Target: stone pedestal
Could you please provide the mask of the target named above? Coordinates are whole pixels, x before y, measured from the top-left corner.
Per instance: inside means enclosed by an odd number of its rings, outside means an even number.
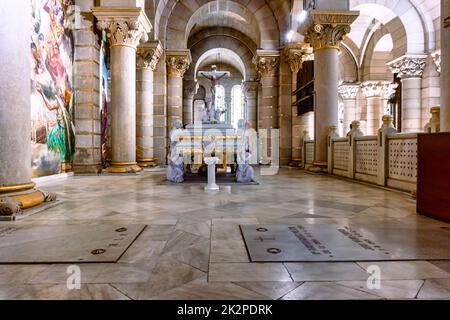
[[[440,107],[434,107],[430,109],[431,117],[431,118],[429,122],[425,125],[424,130],[425,133],[437,133],[441,132],[440,129]]]
[[[11,216],[21,210],[39,205],[48,200],[53,200],[34,188],[35,184],[31,180],[32,173],[31,168],[31,120],[30,115],[31,103],[30,98],[31,94],[30,79],[31,72],[30,55],[31,19],[31,2],[27,0],[11,1],[0,1],[0,33],[2,37],[2,43],[0,47],[0,61],[2,61],[2,71],[0,75],[0,210],[0,216]]]
[[[298,32],[305,35],[305,42],[310,43],[314,50],[315,74],[316,107],[315,112],[315,160],[313,164],[318,167],[323,171],[327,166],[328,136],[330,126],[337,126],[338,122],[338,56],[340,40],[351,31],[350,25],[358,16],[360,12],[350,11],[330,11],[309,10],[306,18],[300,26]]]
[[[206,190],[204,191],[217,191],[221,188],[216,184],[216,164],[218,163],[219,159],[220,158],[214,157],[205,157],[204,160],[208,167],[208,181],[207,185],[204,189]]]
[[[154,157],[154,143],[153,139],[154,133],[154,115],[153,92],[153,73],[162,54],[163,50],[159,41],[154,41],[143,44],[138,47],[137,56],[136,83],[136,154],[138,165],[143,168],[148,167],[155,167],[158,163]]]
[[[356,99],[360,86],[356,84],[344,83],[338,89],[339,94],[343,100],[344,108],[344,125],[343,123],[344,131],[344,135],[351,130],[350,126],[354,120],[355,122],[357,115],[356,116],[357,108],[357,99]]]
[[[408,133],[413,132],[420,132],[422,125],[421,119],[422,117],[422,94],[421,90],[422,86],[422,76],[425,68],[427,56],[425,55],[406,55],[388,63],[391,68],[393,73],[397,73],[400,78],[402,83],[402,132]]]
[[[188,69],[192,60],[189,50],[176,50],[174,51],[167,51],[166,54],[167,78],[167,113],[169,126],[176,120],[179,120],[183,122],[183,76]],[[170,126],[168,131],[172,130]]]
[[[110,42],[111,64],[111,140],[112,144],[111,157],[111,166],[107,170],[111,173],[129,173],[138,172],[142,170],[137,164],[136,159],[136,50],[140,41],[147,42],[148,34],[151,30],[151,24],[144,12],[141,8],[107,8],[95,7],[91,10],[98,20],[97,27],[101,30],[106,30]]]

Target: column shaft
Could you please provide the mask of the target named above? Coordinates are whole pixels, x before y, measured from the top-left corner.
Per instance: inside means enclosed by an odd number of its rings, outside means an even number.
[[[172,127],[173,120],[178,120],[183,121],[183,111],[182,107],[183,97],[183,81],[182,77],[170,75],[168,77],[167,92],[168,106],[167,104],[168,115],[169,131]]]
[[[138,164],[142,167],[155,166],[156,162],[154,158],[153,141],[153,133],[154,127],[153,116],[154,112],[153,101],[153,71],[149,68],[138,68],[136,74],[136,144],[136,155]]]
[[[350,124],[354,121],[356,120],[356,102],[357,102],[356,98],[354,99],[345,99],[343,100],[344,106],[344,131],[345,135],[349,130],[350,132]]]
[[[0,2],[0,31],[2,42],[0,46],[0,61],[2,61],[2,70],[0,77],[0,192],[17,189],[28,189],[32,187],[31,178],[31,118],[30,113],[31,103],[30,98],[31,94],[30,81],[31,72],[30,55],[31,2],[26,0],[14,1],[9,0]]]
[[[402,132],[418,132],[422,131],[421,126],[421,78],[407,78],[402,80]]]
[[[373,96],[375,97],[368,97],[367,100],[367,130],[366,134],[369,135],[376,135],[376,134],[378,130],[381,126],[381,120],[382,116],[383,104],[382,97],[378,96]]]
[[[315,117],[315,162],[322,163],[327,163],[327,137],[329,133],[329,127],[332,125],[338,126],[338,109],[337,105],[338,99],[338,51],[334,48],[329,48],[325,47],[315,52],[315,66],[314,70],[315,80],[316,102]]]
[[[136,49],[126,46],[116,45],[111,47],[111,128],[112,150],[111,154],[112,160],[112,166],[131,166],[136,165],[136,74],[135,64],[136,58]]]

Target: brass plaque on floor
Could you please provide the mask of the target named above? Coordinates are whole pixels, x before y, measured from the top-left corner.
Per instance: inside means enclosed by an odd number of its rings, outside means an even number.
[[[10,226],[4,225],[0,226],[0,264],[13,263],[76,263],[97,262],[101,263],[112,262],[117,262],[144,229],[147,225],[122,225],[98,224],[89,225],[78,225],[27,226]]]
[[[418,229],[388,227],[384,228],[366,226],[362,227],[333,224],[319,224],[313,225],[306,224],[302,225],[240,225],[241,230],[251,262],[292,262],[325,261],[372,261],[395,260],[445,260],[450,259],[450,231],[444,227]]]

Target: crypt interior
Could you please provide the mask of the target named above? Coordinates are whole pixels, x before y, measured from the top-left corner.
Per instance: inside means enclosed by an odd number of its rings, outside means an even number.
[[[0,5],[0,219],[0,299],[320,299],[450,299],[450,0],[15,0],[1,0]],[[70,278],[74,270],[79,272],[78,279]]]

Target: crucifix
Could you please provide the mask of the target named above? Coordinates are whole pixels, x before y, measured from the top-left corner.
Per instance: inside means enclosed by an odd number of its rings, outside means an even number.
[[[211,121],[220,122],[220,115],[225,112],[217,109],[215,104],[216,100],[216,87],[219,83],[220,79],[231,76],[229,71],[218,71],[216,65],[211,66],[211,71],[199,71],[197,76],[201,76],[211,81],[211,105],[207,111],[209,118],[208,120]]]

